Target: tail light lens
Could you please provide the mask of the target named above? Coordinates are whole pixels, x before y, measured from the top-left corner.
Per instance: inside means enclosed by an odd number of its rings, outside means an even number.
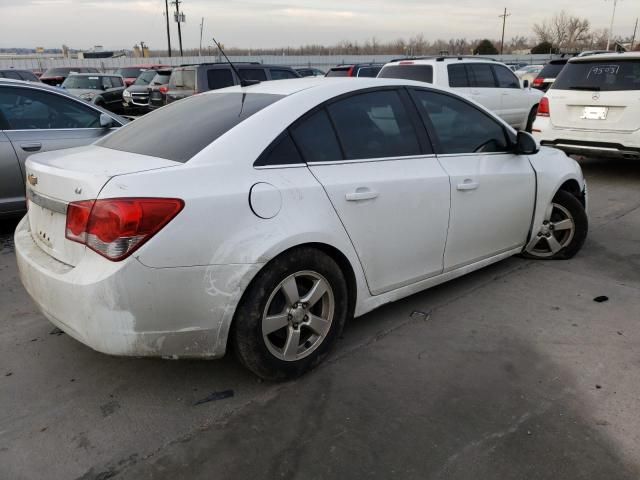
[[[184,202],[179,199],[153,198],[119,198],[82,201],[70,203],[67,210],[66,227],[66,238],[85,245],[89,248],[108,259],[114,261],[119,261],[125,259],[152,237],[174,218],[184,208]]]
[[[533,80],[533,84],[531,84],[535,87],[539,87],[543,85],[544,81],[545,80],[541,77],[537,77]]]
[[[537,116],[542,117],[548,117],[550,116],[550,112],[549,103],[548,97],[544,96],[541,100],[538,106],[537,112]]]
[[[162,94],[166,94],[168,91],[168,87],[166,86],[162,86],[158,89]]]
[[[351,77],[355,76],[355,66],[351,66],[353,67],[350,67],[347,73],[347,76],[350,77]]]

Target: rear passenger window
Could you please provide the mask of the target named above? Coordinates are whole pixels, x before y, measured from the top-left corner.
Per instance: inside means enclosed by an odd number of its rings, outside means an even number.
[[[213,90],[228,87],[234,85],[232,74],[230,69],[211,69],[207,71],[207,72],[208,89]]]
[[[458,64],[454,65],[448,65],[449,86],[455,88],[460,88],[469,87],[469,80],[468,80],[466,68],[464,64]]]
[[[439,153],[444,154],[507,152],[509,148],[505,131],[499,123],[473,106],[452,96],[429,91],[420,90],[414,92],[421,115],[425,118],[425,123],[431,123],[440,145]]]
[[[471,85],[472,87],[483,88],[496,88],[496,83],[492,72],[491,65],[487,64],[467,64],[467,69],[471,71],[473,75],[474,79]]]
[[[322,109],[303,120],[291,129],[291,134],[305,161],[310,162],[334,161],[343,159],[341,150],[333,128],[326,111]]]
[[[251,80],[266,81],[267,79],[265,70],[261,68],[257,69],[245,68],[239,70],[240,73],[245,80]]]
[[[329,105],[328,110],[332,120],[335,125],[346,159],[361,159],[395,157],[417,155],[421,153],[418,139],[412,122],[406,110],[397,91],[389,90],[355,95]]]
[[[520,83],[516,76],[507,68],[499,65],[494,65],[493,68],[498,84],[499,88],[520,88]]]
[[[304,162],[299,153],[289,134],[287,132],[266,150],[254,164],[256,166],[271,166],[300,164]]]
[[[280,69],[271,69],[270,71],[272,80],[290,79],[294,78],[298,78],[294,73],[288,70]]]

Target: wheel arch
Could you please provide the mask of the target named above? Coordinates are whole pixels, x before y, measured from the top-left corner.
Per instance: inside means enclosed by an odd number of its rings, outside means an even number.
[[[336,247],[327,243],[317,242],[298,243],[281,251],[268,260],[259,270],[255,271],[251,279],[247,284],[242,293],[236,306],[242,302],[261,272],[268,268],[275,260],[292,251],[301,248],[312,248],[320,251],[324,253],[334,260],[338,265],[343,274],[347,284],[348,294],[348,313],[347,319],[352,318],[355,312],[358,296],[358,284],[355,271],[351,263],[346,255]],[[234,327],[236,320],[235,311],[229,328],[230,332]],[[228,335],[225,342],[228,348],[230,335]]]
[[[586,207],[585,195],[580,186],[577,180],[572,178],[562,183],[558,189],[558,191],[562,190],[567,192],[571,194],[579,200],[583,207]]]

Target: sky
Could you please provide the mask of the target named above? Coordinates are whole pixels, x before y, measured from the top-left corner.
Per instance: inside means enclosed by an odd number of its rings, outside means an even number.
[[[204,35],[203,46],[212,45],[210,38],[214,36],[227,47],[264,48],[310,44],[333,44],[346,40],[362,42],[374,36],[380,41],[408,38],[421,32],[427,40],[458,38],[500,38],[502,21],[499,17],[505,5],[509,11],[505,39],[518,35],[533,37],[531,26],[562,10],[589,19],[595,29],[608,28],[614,0],[503,0],[504,5],[485,0],[457,0],[448,2],[440,0],[299,0],[295,2],[283,0],[184,0],[181,7],[187,19],[182,28],[183,48],[198,48],[201,20],[204,16]],[[164,0],[0,0],[0,47],[36,47],[55,48],[65,44],[72,48],[87,49],[101,44],[108,49],[131,48],[142,40],[152,49],[166,49],[166,27],[164,17]],[[618,0],[614,35],[631,36],[636,18],[640,15],[640,0]],[[177,47],[177,28],[170,13],[172,46]]]

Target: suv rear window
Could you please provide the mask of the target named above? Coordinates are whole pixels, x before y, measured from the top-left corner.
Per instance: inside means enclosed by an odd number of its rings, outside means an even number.
[[[343,67],[331,68],[326,75],[328,77],[345,77],[349,76],[349,72],[352,67],[348,66],[347,67]]]
[[[172,72],[170,79],[168,88],[178,90],[195,90],[195,70],[191,69],[177,69]]]
[[[151,115],[142,117],[132,122],[96,143],[96,145],[117,150],[162,158],[184,163],[225,133],[257,112],[284,97],[280,95],[249,93],[244,93],[216,93],[192,96],[170,104]]]
[[[564,67],[568,61],[552,61],[543,67],[541,71],[538,76],[542,78],[556,78],[561,71]]]
[[[398,79],[413,80],[431,83],[433,82],[433,69],[431,65],[391,65],[383,68],[379,73],[378,78],[391,78]]]
[[[592,61],[569,62],[559,75],[551,88],[555,89],[570,90],[609,91],[640,90],[640,59],[630,59],[628,60],[616,60],[610,61],[606,60]]]

